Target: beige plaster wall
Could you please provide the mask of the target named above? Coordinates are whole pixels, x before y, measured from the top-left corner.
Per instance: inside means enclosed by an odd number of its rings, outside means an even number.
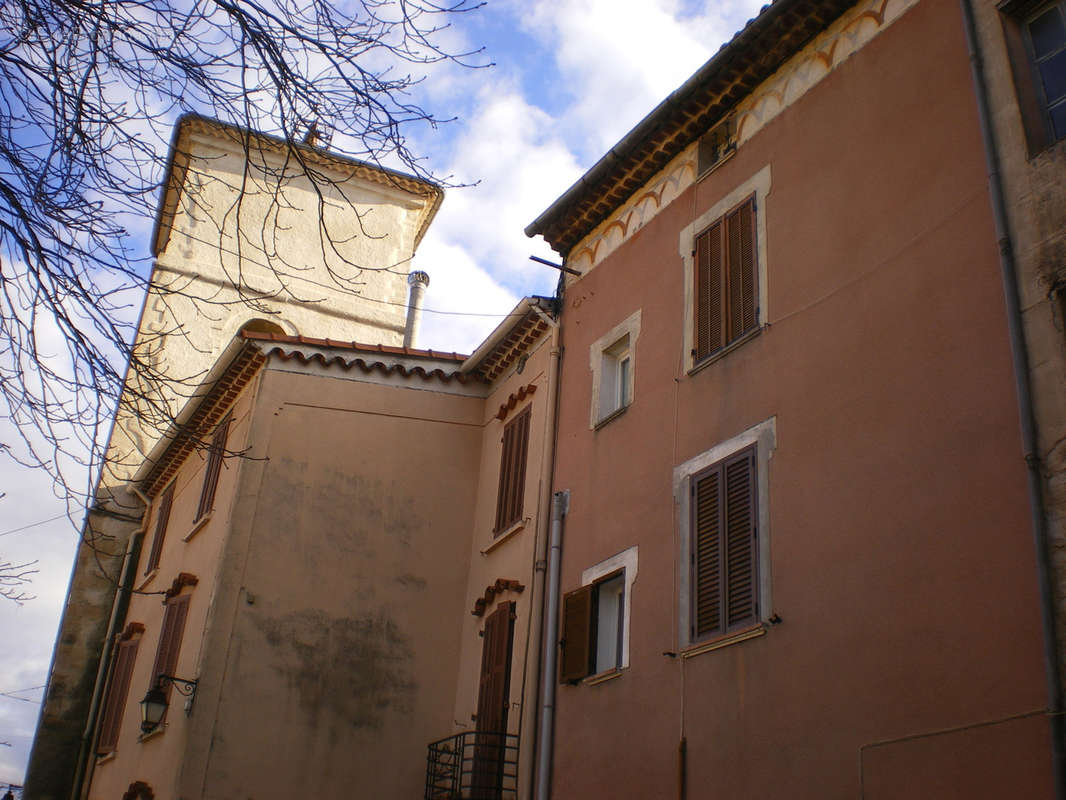
[[[1030,154],[1019,108],[1012,69],[1005,44],[1004,27],[1012,22],[997,11],[995,3],[986,0],[974,3],[997,142],[1021,298],[1041,462],[1046,476],[1045,494],[1053,563],[1057,576],[1058,636],[1061,668],[1066,679],[1066,340],[1062,301],[1066,272],[1066,139]]]
[[[228,457],[224,459],[218,482],[213,511],[197,525],[193,523],[203,483],[206,453],[200,449],[190,454],[174,478],[175,494],[158,568],[146,574],[146,567],[154,536],[158,509],[158,497],[151,507],[126,621],[142,623],[144,628],[127,699],[116,753],[96,762],[88,798],[106,800],[122,796],[131,782],[141,780],[153,787],[157,798],[175,798],[177,775],[189,735],[190,718],[185,714],[184,699],[176,692],[171,692],[171,706],[162,730],[140,741],[140,702],[153,682],[152,672],[164,610],[162,594],[182,571],[197,576],[197,585],[183,589],[191,598],[175,675],[192,680],[203,676],[205,634],[216,599],[216,577],[220,556],[227,537],[239,474],[248,462],[236,454],[246,449],[255,385],[254,381],[235,402],[227,442]]]
[[[229,536],[223,553],[201,675],[203,682],[178,791],[184,798],[281,797],[309,794],[322,798],[419,796],[424,783],[426,743],[451,731],[460,631],[466,604],[467,556],[482,428],[482,400],[462,388],[419,379],[404,388],[355,379],[350,372],[311,376],[278,368],[265,373]]]
[[[398,345],[402,342],[408,266],[432,201],[387,181],[370,180],[369,169],[312,163],[305,169],[279,154],[213,135],[193,124],[179,139],[178,161],[188,166],[175,171],[178,191],[174,215],[157,258],[139,330],[137,350],[153,372],[167,380],[161,395],[155,385],[137,385],[133,373],[110,448],[110,481],[126,479],[140,464],[172,414],[182,406],[227,341],[250,319],[263,319],[278,325],[285,333]]]

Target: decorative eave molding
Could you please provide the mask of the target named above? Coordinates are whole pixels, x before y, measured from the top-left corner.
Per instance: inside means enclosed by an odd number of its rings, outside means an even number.
[[[517,580],[500,578],[493,583],[486,587],[484,595],[476,600],[472,611],[472,615],[479,617],[483,616],[489,604],[492,603],[495,597],[509,591],[511,592],[520,593],[524,591],[525,586]]]
[[[122,797],[122,800],[154,800],[155,796],[153,791],[150,785],[143,781],[136,781],[131,783]]]
[[[168,600],[178,595],[185,586],[194,586],[198,584],[198,579],[196,575],[189,573],[181,572],[174,580],[170,587],[164,593],[166,599]]]
[[[538,387],[534,384],[530,384],[520,387],[517,391],[510,394],[507,401],[501,405],[495,417],[502,422],[516,406],[528,397],[533,395]]]

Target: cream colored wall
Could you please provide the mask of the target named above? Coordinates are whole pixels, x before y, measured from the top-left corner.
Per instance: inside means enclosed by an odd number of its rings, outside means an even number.
[[[285,333],[371,343],[401,345],[406,309],[406,278],[419,231],[432,200],[389,183],[368,179],[368,169],[312,164],[307,168],[319,176],[317,190],[301,169],[284,162],[283,155],[254,147],[248,151],[194,120],[180,138],[178,160],[188,155],[188,168],[177,171],[181,189],[166,245],[158,255],[138,335],[138,353],[167,381],[163,396],[140,399],[136,384],[129,391],[112,440],[109,482],[128,478],[150,450],[166,417],[149,408],[152,401],[174,414],[236,331],[251,318],[262,318],[278,324]],[[162,421],[144,425],[143,417]]]
[[[222,560],[201,676],[202,683],[178,793],[184,798],[283,797],[309,794],[318,798],[419,797],[424,787],[426,744],[451,731],[461,627],[465,618],[469,535],[472,530],[484,400],[462,384],[414,379],[402,387],[384,385],[358,371],[309,375],[273,361],[263,380],[231,529]]]
[[[1004,20],[992,2],[977,0],[974,5],[998,150],[1017,271],[1036,420],[1040,461],[1046,477],[1045,497],[1053,563],[1057,578],[1056,594],[1060,668],[1066,681],[1066,322],[1061,314],[1066,305],[1056,305],[1066,279],[1066,139],[1030,156],[1012,75],[1012,68],[1004,43]]]
[[[454,722],[450,729],[441,731],[440,736],[475,729],[483,639],[484,622],[499,602],[516,602],[508,723],[508,733],[519,734],[519,796],[525,796],[533,776],[534,724],[537,714],[537,674],[540,655],[539,628],[543,597],[533,565],[538,551],[537,532],[540,521],[550,515],[550,508],[540,508],[541,468],[549,445],[545,428],[548,406],[553,402],[548,385],[551,333],[544,335],[529,356],[521,375],[513,370],[494,385],[483,409],[479,476],[470,550],[470,568],[462,614],[461,645],[455,697]],[[523,504],[523,527],[499,538],[493,536],[504,426],[527,406],[532,407]],[[476,599],[485,595],[485,589],[500,578],[520,581],[525,587],[522,592],[505,592],[492,598],[481,617],[471,614]],[[502,422],[495,417],[501,406],[530,384],[536,388],[532,396],[518,402]]]
[[[197,526],[193,524],[202,488],[206,458],[202,449],[191,453],[176,475],[174,500],[158,568],[146,576],[145,568],[152,545],[158,511],[158,497],[153,501],[134,584],[136,592],[131,598],[125,623],[138,622],[145,625],[126,702],[119,742],[115,754],[97,762],[88,795],[89,800],[112,800],[123,795],[130,783],[137,780],[148,782],[160,799],[177,797],[175,789],[179,766],[185,750],[191,721],[183,711],[184,699],[174,690],[171,694],[171,705],[163,730],[139,742],[140,702],[153,682],[152,672],[164,611],[162,592],[168,589],[181,571],[197,576],[197,585],[183,589],[191,598],[175,675],[192,680],[202,676],[205,634],[215,600],[217,565],[225,542],[240,471],[247,461],[232,455],[224,459],[218,482],[213,512]],[[233,407],[226,449],[241,452],[247,442],[255,384],[246,388]]]

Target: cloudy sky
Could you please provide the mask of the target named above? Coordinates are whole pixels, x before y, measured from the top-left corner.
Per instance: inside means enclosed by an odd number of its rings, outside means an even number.
[[[458,119],[434,131],[412,131],[412,150],[424,154],[427,167],[435,174],[478,185],[449,191],[441,210],[422,243],[415,265],[431,274],[420,346],[469,353],[523,295],[553,293],[558,273],[529,261],[528,255],[557,258],[542,242],[526,239],[522,230],[663,98],[678,86],[759,10],[760,0],[537,0],[489,0],[482,10],[462,17],[444,34],[454,50],[483,48],[495,67],[475,71],[444,65],[431,70],[421,88],[423,102],[440,116]],[[45,475],[0,464],[0,562],[38,561],[31,590],[37,597],[22,605],[0,600],[0,785],[22,782],[70,570],[77,536]]]

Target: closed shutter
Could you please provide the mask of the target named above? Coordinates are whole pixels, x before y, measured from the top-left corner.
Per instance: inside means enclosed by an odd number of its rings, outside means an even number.
[[[153,541],[145,571],[146,575],[158,567],[165,535],[173,503],[174,489],[173,481],[166,489],[160,499],[157,514]]]
[[[227,417],[217,427],[209,447],[208,458],[206,469],[196,516],[196,520],[200,519],[213,509],[215,494],[225,451],[229,425],[231,420]]]
[[[477,727],[479,731],[506,733],[507,715],[509,700],[509,687],[515,604],[511,601],[500,604],[486,620],[484,635],[477,718]]]
[[[498,492],[496,517],[494,532],[499,534],[522,519],[531,407],[527,405],[504,429]]]
[[[753,446],[694,476],[692,483],[692,636],[694,640],[754,624],[758,618],[758,591],[756,450]]]
[[[116,749],[130,684],[139,646],[139,636],[118,643],[113,663],[111,678],[101,718],[97,746],[97,753],[102,755],[112,752]]]
[[[159,643],[151,678],[153,686],[159,675],[163,674],[173,676],[176,667],[191,595],[182,595],[169,599],[166,603],[166,609],[161,629]],[[166,690],[169,695],[169,683]]]
[[[585,586],[563,596],[563,610],[560,670],[560,683],[575,682],[592,673],[593,643],[593,586]]]
[[[698,361],[716,352],[757,326],[757,261],[755,247],[755,198],[751,197],[696,238],[694,286],[694,358]]]

